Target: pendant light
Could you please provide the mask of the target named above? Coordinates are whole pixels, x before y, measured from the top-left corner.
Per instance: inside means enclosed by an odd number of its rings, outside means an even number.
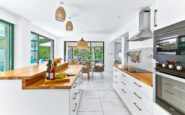
[[[88,42],[83,39],[83,33],[82,31],[82,36],[81,40],[77,42],[77,48],[80,50],[88,50]]]
[[[64,2],[61,2],[61,6],[58,8],[57,9],[55,13],[55,18],[57,21],[64,22],[66,18],[66,13],[64,8],[62,7],[63,3]]]
[[[73,25],[71,21],[71,17],[69,17],[69,19],[66,24],[66,31],[73,31]]]

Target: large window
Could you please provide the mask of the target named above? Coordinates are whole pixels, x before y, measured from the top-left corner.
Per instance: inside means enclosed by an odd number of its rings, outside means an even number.
[[[1,20],[0,21],[0,71],[4,71],[13,69],[13,43],[14,25],[5,21]]]
[[[31,61],[32,65],[34,63],[39,63],[41,60],[41,62],[49,60],[49,59],[53,59],[54,57],[54,40],[48,38],[32,32],[31,35]]]
[[[91,61],[89,62],[96,61],[94,62],[98,63],[104,64],[104,42],[94,41],[89,41],[88,43],[89,49],[87,50],[78,50],[76,46],[77,46],[77,42],[75,41],[65,41],[64,45],[65,49],[64,56],[65,54],[64,60],[67,61],[75,60],[79,61],[77,60],[86,61]]]

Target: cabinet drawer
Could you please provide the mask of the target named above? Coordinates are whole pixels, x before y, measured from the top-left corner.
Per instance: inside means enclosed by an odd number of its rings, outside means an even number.
[[[141,94],[143,93],[133,89],[132,88],[131,92],[132,90],[131,94],[133,98],[134,96],[134,98],[137,102],[139,104],[144,108],[148,111],[147,112],[151,113],[152,115],[153,109],[152,110],[153,106],[152,108],[153,101],[148,99],[145,95]]]
[[[129,79],[130,77],[130,81],[131,87],[132,87],[138,91],[143,93],[145,96],[151,100],[153,100],[153,88],[149,86],[134,78],[130,76]]]
[[[132,102],[131,100],[130,108],[132,108],[131,111],[133,115],[152,115],[152,113],[149,113],[141,103],[135,98],[134,97]],[[151,106],[152,108],[152,105]]]

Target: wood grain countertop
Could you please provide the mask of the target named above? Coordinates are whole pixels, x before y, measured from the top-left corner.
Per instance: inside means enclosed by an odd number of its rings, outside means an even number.
[[[74,76],[69,76],[67,77],[71,80],[65,82],[51,83],[47,84],[45,83],[46,73],[46,67],[47,69],[46,63],[44,64],[34,65],[32,66],[19,69],[12,70],[10,71],[0,72],[0,80],[22,80],[22,88],[25,89],[70,89],[81,71],[83,67],[82,65],[68,65],[68,62],[60,64],[58,64],[56,70],[56,72],[76,73],[75,74]]]
[[[137,67],[126,65],[115,65],[113,66],[120,70],[135,78],[144,83],[151,87],[153,87],[153,77],[152,72],[145,72],[139,73],[131,72],[127,71],[128,68],[132,68],[130,69],[135,68],[137,69]],[[138,69],[140,69],[139,67]]]
[[[46,72],[46,67],[47,69],[46,63],[42,64],[34,65],[31,66],[18,69],[8,71],[2,72],[0,72],[0,80],[16,79],[23,79],[32,78],[32,77],[43,73]],[[59,64],[58,66],[65,64],[64,62],[63,64]]]
[[[23,86],[23,89],[70,89],[78,76],[80,73],[83,67],[82,65],[69,65],[68,67],[58,72],[67,72],[65,73],[70,72],[72,72],[76,74],[77,75],[67,77],[71,80],[66,82],[52,83],[46,84],[45,82],[45,78],[44,78],[40,80],[36,81],[33,83],[29,85]]]

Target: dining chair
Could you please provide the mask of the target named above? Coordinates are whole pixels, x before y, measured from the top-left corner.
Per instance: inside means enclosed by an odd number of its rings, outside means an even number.
[[[103,78],[104,66],[104,65],[101,66],[94,66],[93,71],[94,72],[100,73]]]

